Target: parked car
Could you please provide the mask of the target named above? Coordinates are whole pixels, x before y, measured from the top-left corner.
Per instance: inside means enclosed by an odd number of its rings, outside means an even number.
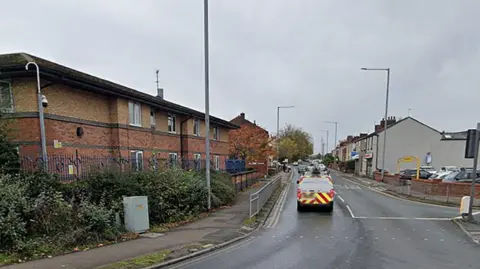
[[[436,169],[434,167],[430,166],[420,166],[420,170],[423,170],[429,172],[431,174],[433,174],[437,173]]]
[[[455,171],[441,171],[439,172],[435,173],[437,174],[432,174],[429,179],[442,179],[448,175],[454,172]]]
[[[459,167],[455,166],[443,166],[445,167],[441,167],[440,172],[450,172],[459,171],[460,169]]]
[[[401,180],[402,179],[406,179],[411,180],[412,178],[416,178],[417,170],[415,169],[406,169],[399,172]],[[424,170],[420,170],[419,173],[419,178],[422,179],[427,179],[431,177],[432,175],[433,174],[429,172]]]
[[[449,183],[456,183],[456,182],[460,183],[464,182],[465,183],[472,182],[472,180],[474,176],[473,169],[468,169],[463,168],[463,170],[453,172],[446,176],[442,179],[442,182]],[[476,182],[480,182],[480,171],[477,170],[476,175]]]
[[[298,162],[294,162],[293,165],[294,166],[298,166]]]

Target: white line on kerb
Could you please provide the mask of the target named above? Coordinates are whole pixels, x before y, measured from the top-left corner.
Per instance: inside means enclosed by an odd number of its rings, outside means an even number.
[[[367,219],[386,220],[443,220],[448,221],[446,220],[451,220],[451,218],[446,218],[422,217],[381,217],[371,217],[357,216],[359,217],[354,217],[352,218],[359,219]]]
[[[282,212],[286,201],[287,199],[288,194],[291,183],[288,183],[287,188],[286,186],[285,194],[282,201],[281,202],[278,212],[274,221],[272,225],[272,229],[274,226],[275,228],[278,223]]]
[[[350,205],[346,205],[347,208],[352,218],[356,218],[355,217],[350,207],[348,206]]]
[[[345,202],[343,198],[340,196],[336,196],[344,203]]]

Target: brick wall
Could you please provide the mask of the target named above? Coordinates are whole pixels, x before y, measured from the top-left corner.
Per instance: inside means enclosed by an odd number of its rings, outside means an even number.
[[[141,104],[141,128],[129,125],[128,103],[127,99],[93,93],[73,88],[60,84],[54,84],[42,89],[49,102],[49,106],[45,110],[45,119],[47,146],[48,154],[70,154],[77,153],[87,155],[111,155],[113,150],[123,156],[129,156],[129,150],[143,150],[146,158],[150,157],[153,150],[159,152],[161,158],[167,158],[169,152],[176,152],[180,160],[181,149],[180,122],[187,118],[180,116],[176,116],[176,133],[169,133],[167,121],[168,113],[161,111],[155,111],[155,126],[151,126],[150,115],[150,109],[148,105]],[[15,103],[15,113],[11,116],[15,118],[12,124],[15,139],[20,145],[21,154],[40,154],[40,137],[35,82],[33,78],[13,79],[12,87]],[[195,137],[187,134],[193,133],[193,122],[191,118],[183,125],[183,148],[188,158],[193,158],[193,153],[205,153],[205,140],[203,136]],[[228,129],[219,128],[220,140],[213,140],[213,133],[211,133],[211,154],[221,156],[223,166],[228,153]],[[62,148],[57,149],[53,148],[54,140],[62,141]],[[84,136],[77,136],[77,127],[83,128]],[[203,128],[201,133],[205,133],[203,121],[201,121]],[[49,81],[42,81],[43,85]]]
[[[424,193],[430,195],[442,196],[461,197],[470,195],[471,183],[444,183],[440,181],[432,180],[413,179],[411,183],[411,192],[417,192]],[[480,198],[480,185],[476,184],[476,198]]]

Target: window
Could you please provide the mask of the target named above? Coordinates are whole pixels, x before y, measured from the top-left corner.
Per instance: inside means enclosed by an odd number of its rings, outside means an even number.
[[[171,165],[175,166],[177,163],[177,153],[169,153],[169,161]]]
[[[220,168],[220,157],[217,155],[215,155],[214,158],[214,168],[215,170],[219,170]]]
[[[5,81],[0,81],[0,111],[7,112],[12,112],[13,110],[13,101],[10,83]]]
[[[200,134],[200,124],[199,119],[194,119],[193,133],[195,136],[199,136]]]
[[[150,108],[150,118],[151,126],[155,126],[156,124],[155,114],[155,110],[152,108]]]
[[[170,132],[175,133],[176,131],[176,119],[175,115],[169,114],[168,117],[168,132]]]
[[[131,152],[130,150],[130,161],[132,169],[132,170],[137,171],[142,171],[143,169],[143,151],[132,150]]]
[[[129,102],[129,119],[130,125],[139,126],[141,126],[141,107],[139,103],[133,102]]]
[[[192,155],[194,156],[194,165],[196,166],[194,166],[196,170],[200,170],[201,168],[201,154],[195,153],[197,154]]]
[[[219,138],[219,131],[218,126],[214,126],[213,129],[213,138],[214,140],[218,140]]]

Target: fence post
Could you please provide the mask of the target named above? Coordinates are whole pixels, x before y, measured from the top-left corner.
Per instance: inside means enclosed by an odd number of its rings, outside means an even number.
[[[252,204],[251,206],[252,198],[252,193],[250,193],[249,198],[249,218],[253,217],[252,216]]]

